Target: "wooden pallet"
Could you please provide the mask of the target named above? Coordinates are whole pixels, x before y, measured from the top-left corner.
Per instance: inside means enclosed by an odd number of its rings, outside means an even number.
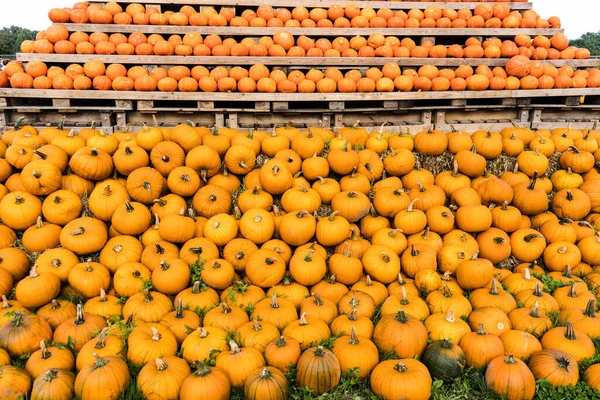
[[[69,54],[52,54],[18,53],[17,60],[22,62],[39,61],[55,64],[83,64],[92,57],[107,64],[119,63],[126,65],[202,65],[206,66],[217,65],[250,65],[257,64],[285,66],[293,66],[297,68],[326,66],[349,67],[380,66],[390,62],[396,62],[400,67],[431,65],[442,67],[456,67],[462,65],[470,65],[474,66],[485,65],[492,67],[505,65],[508,59],[504,58],[493,59],[487,58],[408,58],[381,57],[367,58],[354,57],[348,58],[324,57],[320,58],[312,57],[236,57],[160,56],[89,55]],[[599,67],[600,59],[591,58],[578,60],[544,60],[543,63],[559,67],[566,65],[576,68]]]
[[[526,97],[534,98],[555,97],[580,97],[593,98],[600,95],[600,88],[571,89],[525,90],[479,91],[401,92],[347,93],[228,93],[217,92],[213,93],[197,92],[188,93],[184,92],[166,92],[110,91],[83,90],[79,91],[67,90],[52,90],[0,88],[0,97],[71,99],[101,99],[124,100],[159,100],[182,101],[186,100],[205,101],[283,101],[291,102],[304,101],[308,102],[317,101],[366,101],[391,100],[395,101],[406,100],[436,100],[521,98]]]
[[[412,9],[424,9],[430,6],[436,6],[444,8],[451,8],[458,9],[462,8],[473,9],[481,3],[477,2],[429,2],[407,1],[364,1],[330,0],[272,0],[269,2],[274,8],[281,7],[292,7],[302,6],[308,8],[314,8],[318,7],[325,8],[335,5],[345,6],[349,3],[355,4],[361,8],[369,7],[374,9],[385,8],[389,8],[395,10],[401,9],[405,10]],[[176,5],[181,6],[185,5],[200,6],[254,7],[264,4],[264,0],[146,0],[142,1],[136,0],[118,0],[116,2],[124,5],[132,3],[141,3],[149,5]],[[508,2],[507,4],[511,10],[526,10],[534,8],[532,2]],[[94,1],[95,4],[104,4],[107,2],[102,2]]]
[[[514,29],[504,28],[423,28],[414,29],[410,28],[285,28],[289,33],[295,36],[301,36],[336,37],[341,36],[350,37],[358,35],[362,36],[383,33],[387,36],[408,37],[439,37],[443,36],[464,37],[513,37],[519,34],[534,36],[550,36],[564,32],[564,29],[545,28],[518,28]],[[234,27],[190,26],[155,25],[126,25],[104,24],[79,24],[67,23],[63,24],[69,32],[81,31],[86,32],[125,33],[142,32],[146,34],[184,34],[192,32],[204,35],[215,34],[228,37],[239,36],[251,37],[271,35],[282,28],[272,27],[246,27],[242,28]]]

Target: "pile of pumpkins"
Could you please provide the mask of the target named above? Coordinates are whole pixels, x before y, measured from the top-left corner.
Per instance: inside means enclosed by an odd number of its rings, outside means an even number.
[[[82,64],[71,64],[66,69],[39,61],[31,61],[25,65],[17,61],[10,62],[0,74],[0,88],[9,87],[20,89],[92,90],[185,92],[258,93],[319,93],[426,92],[504,90],[520,90],[584,88],[600,88],[600,68],[576,69],[566,65],[558,68],[550,64],[531,60],[524,56],[517,55],[508,60],[505,67],[476,66],[462,65],[454,69],[425,65],[419,68],[402,68],[395,62],[388,62],[380,68],[372,67],[364,71],[353,69],[344,72],[336,67],[306,69],[293,69],[288,72],[260,64],[254,64],[249,67],[235,66],[228,68],[221,66],[214,67],[175,65],[168,68],[160,67],[149,70],[143,66],[132,66],[128,68],[121,64],[106,64],[98,59],[91,59]]]
[[[342,373],[356,369],[359,378],[368,379],[373,393],[385,399],[428,399],[434,378],[449,381],[460,376],[465,366],[483,370],[488,387],[509,399],[533,399],[536,379],[546,379],[555,386],[575,385],[581,379],[600,390],[600,364],[590,366],[580,378],[578,363],[597,354],[592,340],[600,336],[596,294],[600,279],[600,236],[594,231],[600,212],[599,130],[562,127],[551,130],[508,127],[500,132],[423,131],[413,136],[380,127],[369,133],[358,124],[335,132],[315,125],[302,130],[289,124],[270,130],[211,129],[186,123],[169,128],[156,125],[108,135],[94,127],[69,132],[60,126],[38,129],[17,123],[0,140],[0,308],[0,391],[5,398],[60,399],[118,399],[131,383],[129,364],[140,368],[136,385],[145,398],[227,399],[233,388],[242,388],[247,399],[285,399],[290,391],[284,374],[293,369],[298,384],[318,395],[335,389]],[[420,167],[422,159],[452,159],[453,168],[436,174]],[[489,170],[499,156],[510,160],[508,170]],[[552,292],[542,282],[557,284]]]
[[[466,8],[458,9],[440,6],[430,6],[411,9],[407,11],[382,8],[376,10],[370,7],[361,8],[350,1],[344,5],[333,5],[326,8],[316,7],[309,9],[300,5],[292,9],[284,8],[274,8],[268,4],[261,4],[255,9],[245,9],[237,16],[235,8],[221,7],[218,12],[212,7],[195,8],[189,5],[182,6],[179,10],[162,12],[156,7],[147,7],[138,3],[130,3],[125,8],[113,1],[100,5],[85,1],[76,3],[72,8],[52,8],[47,15],[53,23],[79,23],[131,25],[214,26],[250,27],[331,28],[493,28],[561,28],[561,22],[558,17],[542,18],[534,10],[512,11],[509,5],[504,2],[493,4],[479,4],[473,9]]]

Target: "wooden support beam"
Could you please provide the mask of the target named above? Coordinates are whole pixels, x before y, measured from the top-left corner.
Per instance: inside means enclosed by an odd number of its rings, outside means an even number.
[[[543,28],[421,28],[414,29],[408,28],[287,28],[288,32],[295,36],[306,35],[304,36],[332,37],[343,36],[350,37],[358,35],[365,36],[382,33],[388,36],[406,37],[441,36],[456,36],[507,37],[513,37],[519,34],[534,36],[552,36],[558,33],[563,33],[565,29]],[[248,27],[240,28],[236,27],[190,26],[158,25],[84,24],[65,23],[64,25],[69,32],[81,31],[86,32],[124,33],[142,32],[148,34],[184,34],[192,32],[204,35],[213,34],[224,36],[257,36],[272,35],[280,29],[276,27]]]

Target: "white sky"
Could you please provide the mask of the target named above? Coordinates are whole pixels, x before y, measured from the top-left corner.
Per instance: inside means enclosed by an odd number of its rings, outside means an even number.
[[[533,0],[535,10],[544,18],[556,15],[560,17],[567,34],[570,38],[574,39],[589,31],[600,31],[600,26],[597,21],[600,14],[600,0]],[[35,30],[45,29],[49,24],[47,16],[48,10],[54,7],[62,7],[71,6],[76,0],[1,0],[0,28],[15,25]]]

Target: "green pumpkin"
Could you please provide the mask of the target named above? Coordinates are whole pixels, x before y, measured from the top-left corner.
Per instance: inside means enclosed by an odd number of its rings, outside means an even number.
[[[429,370],[433,379],[438,379],[447,382],[460,377],[465,366],[465,354],[457,344],[452,343],[447,339],[439,341],[435,341],[427,347],[421,360]]]

